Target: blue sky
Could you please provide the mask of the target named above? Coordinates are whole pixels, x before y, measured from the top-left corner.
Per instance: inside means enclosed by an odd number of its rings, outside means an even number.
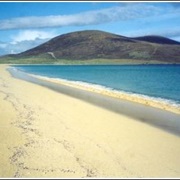
[[[130,37],[134,37],[148,35],[158,35],[167,37],[175,40],[180,41],[180,2],[0,2],[0,55],[11,53],[17,53],[21,52],[45,42],[54,37],[69,32],[85,30],[100,30],[117,34]]]

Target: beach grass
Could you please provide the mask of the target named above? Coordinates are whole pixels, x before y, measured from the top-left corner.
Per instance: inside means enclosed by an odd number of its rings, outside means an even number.
[[[38,56],[34,56],[23,58],[7,57],[1,57],[0,60],[0,64],[51,64],[70,65],[87,65],[96,64],[94,65],[103,64],[167,64],[167,62],[160,61],[154,60],[148,60],[150,61],[144,60],[126,59],[101,59],[103,58],[97,59],[87,59],[81,60],[59,59],[54,59],[50,58],[45,55],[42,55]]]

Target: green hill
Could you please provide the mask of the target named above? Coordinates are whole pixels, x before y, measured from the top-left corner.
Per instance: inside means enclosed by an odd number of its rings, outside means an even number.
[[[106,32],[93,30],[89,30],[85,31],[81,31],[64,34],[56,37],[43,44],[36,47],[15,55],[8,55],[3,59],[8,59],[12,61],[14,59],[32,59],[38,59],[37,62],[42,63],[53,63],[62,60],[77,60],[83,60],[81,61],[95,59],[98,61],[98,59],[108,59],[111,63],[112,61],[125,59],[136,62],[138,60],[149,63],[148,62],[154,60],[161,62],[174,63],[180,63],[180,43],[176,41],[164,37],[156,36],[148,36],[133,38],[118,35]],[[40,58],[42,62],[39,62]]]

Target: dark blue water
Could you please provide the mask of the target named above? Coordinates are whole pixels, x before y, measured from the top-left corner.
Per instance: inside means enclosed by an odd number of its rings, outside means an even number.
[[[29,65],[27,66],[14,66],[19,70],[34,74],[48,77],[53,78],[59,78],[74,81],[80,81],[93,84],[104,86],[115,90],[138,94],[145,95],[156,98],[161,98],[172,101],[178,104],[180,103],[180,65],[82,65],[84,66],[78,65],[67,66],[55,65]]]

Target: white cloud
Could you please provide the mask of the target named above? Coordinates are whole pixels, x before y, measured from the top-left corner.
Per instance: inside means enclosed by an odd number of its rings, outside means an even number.
[[[0,42],[0,48],[6,48],[7,44],[5,43]]]
[[[22,31],[22,30],[16,34],[12,36],[11,37],[11,41],[6,43],[4,42],[0,42],[0,55],[15,53],[15,54],[18,53],[22,52],[35,47],[45,42],[46,42],[52,38],[58,35],[55,31],[48,31],[30,30],[26,30]]]
[[[5,46],[1,46],[0,44],[0,55],[10,54],[14,53],[14,54],[22,52],[35,47],[43,43],[48,41],[49,39],[50,38],[46,39],[41,39],[37,38],[34,40],[28,40],[13,42],[7,43],[3,45]]]
[[[38,39],[49,39],[55,37],[57,34],[54,32],[50,31],[46,31],[30,30],[24,30],[26,31],[21,31],[17,34],[11,37],[13,41],[12,44],[16,44],[17,42],[26,41],[32,41]]]
[[[0,30],[7,29],[14,29],[33,28],[52,27],[73,26],[79,26],[100,24],[115,21],[122,21],[131,19],[142,18],[149,16],[157,15],[161,13],[165,10],[163,10],[159,7],[157,7],[151,4],[140,4],[132,3],[132,4],[124,6],[118,6],[110,8],[100,10],[92,11],[71,15],[41,16],[37,16],[25,17],[8,19],[4,20],[0,20]]]

